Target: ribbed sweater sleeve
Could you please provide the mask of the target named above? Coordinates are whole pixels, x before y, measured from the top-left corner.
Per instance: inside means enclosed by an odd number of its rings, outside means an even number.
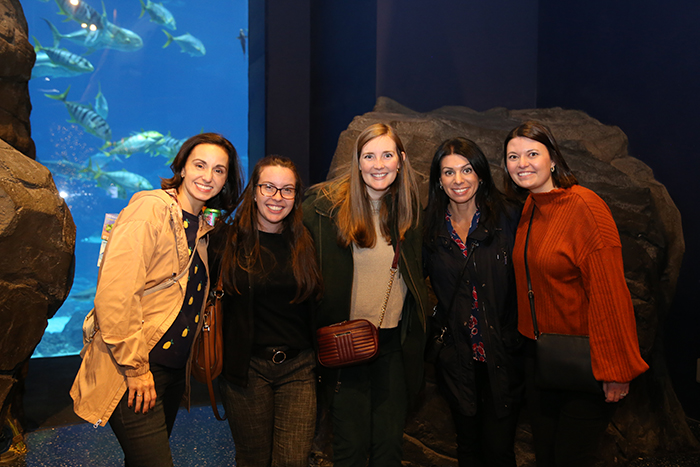
[[[628,382],[649,368],[640,356],[633,308],[629,291],[625,282],[619,235],[608,206],[593,192],[578,185],[568,189],[533,195],[528,199],[520,223],[514,251],[514,262],[517,279],[519,318],[519,330],[526,336],[534,338],[523,257],[525,237],[531,212],[535,209],[527,256],[534,293],[539,332],[590,335],[593,372],[599,381]]]

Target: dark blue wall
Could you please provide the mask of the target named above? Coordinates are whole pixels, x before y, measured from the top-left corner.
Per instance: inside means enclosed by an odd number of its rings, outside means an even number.
[[[481,111],[498,106],[512,108],[533,108],[536,102],[537,58],[537,0],[452,1],[398,0],[378,0],[377,35],[377,95],[389,97],[414,110],[423,112],[447,105],[462,105]]]
[[[340,133],[347,128],[353,117],[371,110],[375,102],[377,51],[377,13],[376,0],[331,1],[325,0],[312,0],[311,89],[310,153],[313,161],[310,168],[310,180],[317,182],[325,179]]]
[[[700,151],[697,113],[700,108],[700,3],[694,0],[661,3],[648,1],[640,2],[593,0],[586,3],[552,0],[539,0],[538,108],[558,106],[582,110],[606,124],[619,126],[629,137],[629,154],[642,160],[653,169],[657,180],[664,184],[681,212],[686,243],[686,253],[673,308],[667,324],[667,356],[676,391],[688,414],[696,418],[700,417],[700,385],[695,381],[696,360],[700,355],[700,316],[698,312],[700,276],[700,249],[697,242],[700,217],[696,206],[697,188],[695,178],[700,172]]]

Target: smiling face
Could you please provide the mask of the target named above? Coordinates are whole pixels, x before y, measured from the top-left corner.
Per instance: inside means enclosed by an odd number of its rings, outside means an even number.
[[[506,168],[512,180],[520,187],[528,190],[533,193],[541,193],[550,191],[555,188],[551,171],[555,164],[551,159],[549,152],[546,146],[534,140],[524,137],[515,137],[508,142],[506,150]]]
[[[479,187],[480,180],[467,158],[461,155],[455,154],[451,154],[443,157],[440,161],[440,183],[445,193],[449,198],[453,213],[456,211],[457,205],[473,205],[475,202],[475,197]]]
[[[403,154],[398,154],[395,142],[388,135],[382,135],[367,142],[363,147],[359,156],[359,165],[363,180],[370,198],[375,200],[381,198],[396,179],[399,168],[403,159]]]
[[[270,233],[279,233],[282,229],[282,222],[290,213],[294,205],[295,199],[284,199],[279,190],[271,197],[263,195],[260,187],[256,186],[254,198],[256,203],[258,213],[257,218],[259,230]],[[262,169],[256,185],[264,184],[273,186],[279,189],[285,188],[296,189],[296,179],[293,171],[289,168],[278,166],[267,166]]]
[[[178,199],[183,210],[192,214],[199,214],[206,202],[218,194],[224,186],[227,179],[229,158],[227,152],[218,145],[210,144],[199,144],[193,148],[181,172],[182,182],[178,189]]]

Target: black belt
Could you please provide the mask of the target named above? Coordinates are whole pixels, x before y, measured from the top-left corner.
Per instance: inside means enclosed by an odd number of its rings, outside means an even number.
[[[295,357],[302,351],[298,349],[290,349],[283,347],[254,347],[252,351],[252,355],[259,358],[272,361],[275,364],[282,364],[287,360]]]

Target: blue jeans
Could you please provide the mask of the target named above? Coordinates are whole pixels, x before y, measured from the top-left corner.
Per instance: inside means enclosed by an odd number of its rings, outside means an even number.
[[[369,467],[400,467],[402,458],[403,431],[407,412],[408,397],[398,328],[386,330],[379,329],[380,349],[378,358],[370,363],[340,369],[340,386],[331,403],[331,412],[333,423],[333,447],[334,467],[365,467],[369,461]]]
[[[316,379],[314,370],[316,363],[314,351],[310,349],[280,364],[253,356],[251,360],[248,375],[248,386],[244,388],[230,383],[223,378],[219,378],[220,390],[236,449],[236,459],[238,467],[308,467],[314,433],[316,417]]]
[[[127,407],[128,389],[108,421],[124,452],[126,467],[173,467],[173,462],[169,443],[169,439],[185,389],[185,368],[179,369],[172,369],[155,364],[151,364],[150,369],[154,379],[157,397],[155,407],[146,413],[135,413],[133,408]]]

